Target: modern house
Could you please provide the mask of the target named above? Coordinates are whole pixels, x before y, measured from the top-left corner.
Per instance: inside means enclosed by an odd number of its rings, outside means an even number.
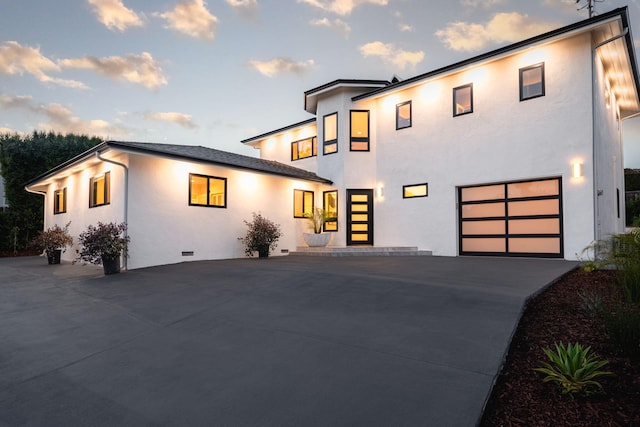
[[[640,113],[640,84],[626,7],[612,11],[406,80],[337,80],[304,92],[304,109],[314,117],[241,141],[261,151],[258,159],[201,147],[108,141],[31,181],[26,189],[45,194],[45,225],[72,223],[71,228],[75,234],[96,221],[127,221],[132,241],[128,268],[133,268],[198,259],[217,259],[243,256],[242,244],[236,240],[245,231],[243,220],[258,212],[281,224],[284,234],[277,254],[290,252],[303,245],[302,233],[308,228],[303,214],[315,206],[327,208],[332,218],[324,226],[332,236],[329,246],[416,247],[442,256],[479,255],[575,258],[591,242],[625,230],[622,121]]]

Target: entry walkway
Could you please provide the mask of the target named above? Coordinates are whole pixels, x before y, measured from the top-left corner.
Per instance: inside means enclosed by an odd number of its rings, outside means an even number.
[[[0,259],[0,425],[179,426],[473,426],[477,423],[526,299],[577,264],[558,260],[426,257],[287,257],[198,262],[142,269],[105,277],[97,267],[72,265],[48,266],[43,258]]]

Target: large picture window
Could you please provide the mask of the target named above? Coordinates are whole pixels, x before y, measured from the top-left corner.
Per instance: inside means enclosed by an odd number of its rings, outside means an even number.
[[[338,151],[338,139],[337,135],[338,125],[337,119],[338,117],[337,113],[333,113],[323,117],[323,155],[335,153]]]
[[[520,101],[540,97],[545,95],[544,68],[544,63],[520,69],[519,71],[520,91]]]
[[[332,231],[338,231],[338,193],[336,189],[331,191],[325,191],[323,194],[323,207],[327,215],[327,219],[326,219],[323,227],[325,232]]]
[[[66,187],[62,189],[54,191],[54,214],[66,213],[66,207],[67,191]]]
[[[396,130],[412,127],[412,101],[407,101],[396,105]]]
[[[305,190],[298,190],[294,189],[294,218],[305,218],[313,214],[314,202],[314,192]]]
[[[473,111],[473,84],[468,84],[463,86],[457,87],[453,89],[453,115],[456,116],[472,113]]]
[[[189,174],[189,205],[196,206],[216,207],[225,208],[226,206],[226,190],[227,182],[226,178],[194,174]]]
[[[107,172],[102,175],[90,178],[90,184],[89,207],[91,208],[106,205],[110,203],[110,172]]]
[[[297,141],[292,142],[292,152],[291,157],[292,161],[312,157],[317,155],[317,141],[316,137],[312,137]]]
[[[369,111],[353,110],[350,113],[350,151],[369,151]]]

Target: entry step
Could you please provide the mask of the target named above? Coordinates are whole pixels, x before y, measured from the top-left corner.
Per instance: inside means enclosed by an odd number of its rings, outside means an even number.
[[[297,247],[295,252],[290,252],[290,256],[352,256],[431,256],[433,251],[424,250],[420,250],[416,247],[386,247],[364,246],[327,246],[325,247]]]

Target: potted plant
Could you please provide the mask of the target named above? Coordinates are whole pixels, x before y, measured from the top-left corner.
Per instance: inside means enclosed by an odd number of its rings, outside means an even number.
[[[120,254],[126,255],[127,247],[130,239],[126,232],[127,228],[126,223],[106,223],[98,222],[97,226],[89,225],[87,229],[79,235],[79,239],[81,247],[78,253],[78,259],[94,264],[102,264],[105,275],[118,273],[120,270]]]
[[[274,223],[260,214],[254,212],[252,221],[243,220],[247,227],[247,231],[244,237],[238,239],[245,244],[245,254],[250,257],[257,251],[260,259],[268,257],[270,250],[274,250],[277,246],[277,242],[282,235],[279,224]]]
[[[309,223],[314,233],[304,233],[303,238],[306,244],[311,247],[323,247],[327,245],[331,235],[328,233],[322,233],[323,226],[327,219],[329,218],[328,213],[324,208],[314,208],[312,212],[304,215],[309,219]]]
[[[68,230],[70,223],[69,222],[62,228],[57,224],[39,233],[32,243],[34,247],[45,252],[48,260],[48,264],[60,264],[61,256],[62,252],[66,251],[66,247],[73,244],[73,239]]]

